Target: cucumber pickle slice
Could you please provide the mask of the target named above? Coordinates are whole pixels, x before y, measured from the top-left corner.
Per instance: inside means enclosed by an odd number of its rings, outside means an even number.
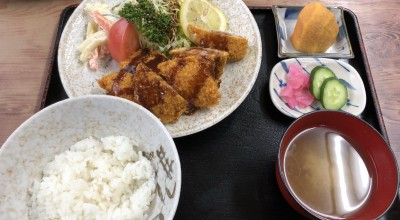
[[[336,76],[332,70],[326,67],[322,66],[317,66],[312,69],[310,77],[310,90],[313,96],[318,100],[320,100],[320,89],[325,79],[333,77],[336,78]]]
[[[348,92],[346,86],[340,81],[335,77],[332,77],[325,80],[324,81],[321,86],[320,91],[321,105],[326,109],[334,110],[338,110],[342,108],[346,103],[348,98]]]

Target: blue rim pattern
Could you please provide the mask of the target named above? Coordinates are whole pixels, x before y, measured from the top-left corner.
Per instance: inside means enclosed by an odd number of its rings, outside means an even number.
[[[298,107],[290,108],[288,104],[280,94],[280,92],[287,84],[286,78],[289,71],[289,66],[292,64],[299,64],[303,69],[305,73],[309,74],[314,67],[320,65],[329,67],[334,71],[340,81],[348,88],[349,98],[342,110],[356,115],[361,114],[365,107],[366,103],[366,97],[364,85],[357,71],[348,64],[341,61],[323,58],[292,58],[281,61],[275,65],[271,72],[270,79],[270,95],[273,102],[277,109],[287,116],[295,118],[312,111],[324,110],[321,103],[316,100],[308,107],[302,109]]]

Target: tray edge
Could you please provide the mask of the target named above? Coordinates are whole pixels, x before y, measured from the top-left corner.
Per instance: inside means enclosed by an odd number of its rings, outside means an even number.
[[[378,121],[381,132],[382,135],[389,145],[390,145],[390,143],[385,125],[384,120],[379,101],[375,87],[367,56],[365,47],[361,33],[361,30],[359,24],[358,19],[355,13],[351,10],[347,8],[343,8],[344,11],[348,12],[348,13],[355,21],[356,31],[359,42],[360,49],[362,53],[362,58],[364,66],[368,80],[368,83],[370,87],[373,99],[373,103],[376,109],[376,110],[378,117]]]
[[[54,64],[56,61],[55,57],[57,57],[58,50],[58,46],[63,29],[63,26],[65,22],[65,15],[70,9],[75,8],[79,5],[77,4],[73,4],[64,8],[60,13],[55,33],[56,33],[54,37],[55,37],[52,45],[54,45],[50,53],[51,54],[49,58],[50,60],[48,64],[46,81],[45,81],[40,101],[38,108],[37,106],[37,111],[38,111],[44,108],[46,103],[49,88],[52,75],[52,71]]]

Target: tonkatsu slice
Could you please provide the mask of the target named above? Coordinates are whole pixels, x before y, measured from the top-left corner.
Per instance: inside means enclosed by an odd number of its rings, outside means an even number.
[[[219,83],[224,70],[225,65],[227,61],[229,55],[227,52],[215,49],[207,48],[195,47],[191,47],[193,48],[177,48],[170,51],[170,55],[172,55],[174,59],[175,58],[191,56],[200,56],[214,62],[215,66],[215,77],[214,77],[217,81]]]
[[[210,31],[191,24],[189,24],[187,28],[188,28],[189,36],[192,41],[197,45],[201,47],[210,48],[221,50],[229,53],[229,61],[237,61],[243,59],[246,55],[248,51],[248,40],[243,37],[230,34],[225,32],[215,31]]]
[[[158,65],[161,75],[167,82],[169,84],[196,109],[199,108],[206,108],[216,106],[219,102],[221,95],[218,89],[218,82],[214,79],[215,73],[215,66],[214,62],[200,56],[199,57],[189,56],[187,57],[176,58],[164,62]]]

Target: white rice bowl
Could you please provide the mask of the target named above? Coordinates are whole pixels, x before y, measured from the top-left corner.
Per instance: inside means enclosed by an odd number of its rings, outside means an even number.
[[[65,218],[69,212],[71,219],[79,219],[71,210],[86,214],[81,219],[113,219],[173,219],[179,200],[181,184],[181,173],[180,162],[174,142],[162,123],[148,111],[135,103],[116,97],[100,95],[93,95],[61,101],[40,111],[26,121],[9,137],[0,150],[0,219],[43,219],[44,209],[50,210],[48,217],[54,219],[58,211]],[[99,178],[96,187],[102,187],[102,194],[85,190],[89,174],[93,176],[89,179]],[[96,170],[83,170],[83,160],[90,156],[92,161],[98,162]],[[43,181],[42,176],[53,176],[52,180]],[[53,196],[53,201],[47,198],[52,193],[59,196]],[[136,217],[129,210],[135,209]],[[93,204],[85,202],[89,197]],[[74,192],[73,196],[67,193],[68,190]],[[69,180],[61,184],[63,178]],[[105,211],[107,207],[114,211]],[[65,170],[65,165],[71,166]],[[105,170],[111,170],[106,175]],[[79,193],[86,194],[79,197]]]

